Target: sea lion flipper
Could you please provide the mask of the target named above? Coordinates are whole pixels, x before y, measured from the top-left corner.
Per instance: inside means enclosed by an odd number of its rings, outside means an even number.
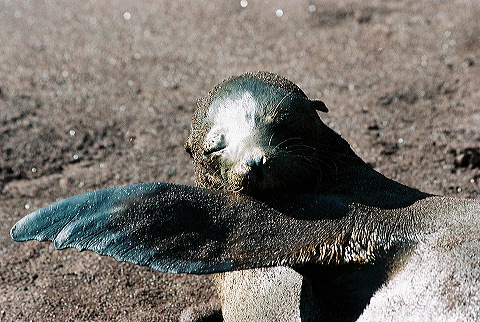
[[[250,243],[250,234],[255,234],[257,219],[261,222],[269,218],[274,224],[276,212],[268,207],[249,198],[238,197],[209,190],[173,184],[157,183],[142,184],[112,188],[89,192],[66,199],[36,211],[20,220],[11,230],[11,237],[17,241],[33,240],[44,241],[49,240],[54,242],[56,249],[75,248],[81,251],[90,250],[103,255],[111,256],[118,260],[148,266],[163,272],[202,274],[225,271],[241,268],[259,267],[273,261],[262,250],[265,245]],[[257,236],[264,239],[273,236]],[[242,258],[239,254],[246,255]]]
[[[81,251],[90,250],[103,255],[111,256],[118,260],[151,267],[161,272],[186,273],[206,273],[229,270],[231,266],[231,260],[220,258],[223,240],[215,225],[210,226],[208,221],[213,203],[204,204],[204,194],[215,200],[215,195],[201,189],[173,184],[157,183],[147,183],[88,192],[63,200],[36,211],[20,220],[11,230],[11,237],[17,241],[35,240],[42,241],[51,240],[57,249],[74,248]]]

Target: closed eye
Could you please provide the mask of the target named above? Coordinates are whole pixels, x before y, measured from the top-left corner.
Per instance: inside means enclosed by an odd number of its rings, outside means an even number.
[[[203,152],[203,155],[206,157],[208,157],[212,155],[213,153],[218,152],[226,148],[226,146],[224,145],[220,145],[218,146],[214,146],[206,148]]]
[[[220,151],[226,148],[227,144],[226,145],[226,140],[224,135],[220,135],[215,141],[208,142],[205,147],[203,153],[204,157],[208,157],[215,153]]]

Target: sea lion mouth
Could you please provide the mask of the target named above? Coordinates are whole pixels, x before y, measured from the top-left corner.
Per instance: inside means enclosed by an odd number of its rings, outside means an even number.
[[[268,165],[266,155],[260,154],[251,158],[239,165],[235,166],[229,171],[227,180],[230,184],[233,191],[238,191],[244,193],[248,193],[253,191],[264,190],[269,180]]]
[[[264,169],[266,162],[267,164],[267,159],[265,155],[261,154],[256,157],[251,159],[246,163],[249,169],[248,168],[247,174],[246,176],[248,180],[252,180],[261,181],[263,178],[265,169]]]
[[[244,176],[241,182],[242,192],[247,193],[260,190],[265,190],[267,180],[265,178],[264,172],[261,167],[255,166],[250,168]]]
[[[244,194],[257,196],[263,194],[268,194],[269,192],[288,193],[294,191],[303,191],[319,185],[322,179],[322,174],[320,170],[317,166],[318,162],[318,157],[314,148],[307,148],[306,145],[295,144],[283,147],[279,145],[265,148],[257,147],[242,150],[249,151],[234,161],[230,158],[223,156],[219,156],[215,159],[208,159],[210,165],[217,166],[216,170],[212,170],[211,173],[217,173],[216,179],[223,189],[233,192],[239,192]]]

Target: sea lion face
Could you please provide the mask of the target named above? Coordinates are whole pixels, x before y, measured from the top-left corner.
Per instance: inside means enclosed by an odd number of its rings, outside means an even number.
[[[317,135],[320,121],[311,102],[298,87],[292,88],[275,86],[257,77],[248,74],[230,79],[219,85],[201,101],[193,119],[192,128],[187,148],[194,160],[195,178],[198,185],[205,187],[230,191],[235,191],[253,195],[267,191],[284,191],[317,185],[321,178],[321,173],[317,166],[317,150],[312,141]],[[285,83],[289,81],[282,78],[278,78]]]

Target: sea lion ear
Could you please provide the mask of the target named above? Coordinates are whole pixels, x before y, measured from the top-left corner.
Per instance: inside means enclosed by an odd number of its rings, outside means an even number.
[[[319,100],[310,100],[310,106],[318,111],[324,112],[327,113],[329,111],[327,107],[324,102],[323,102]]]

